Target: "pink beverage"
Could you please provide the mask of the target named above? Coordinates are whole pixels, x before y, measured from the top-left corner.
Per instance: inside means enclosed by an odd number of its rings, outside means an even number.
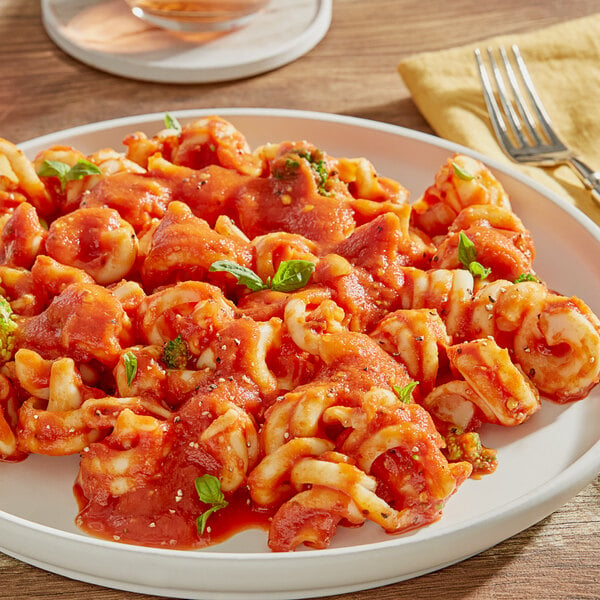
[[[225,31],[244,26],[257,13],[267,5],[270,0],[189,0],[185,1],[165,0],[126,0],[134,15],[154,25],[167,29],[185,32],[200,32]]]

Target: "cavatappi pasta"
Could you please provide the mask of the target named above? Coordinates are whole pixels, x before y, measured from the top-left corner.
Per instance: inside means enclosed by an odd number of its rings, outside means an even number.
[[[408,191],[395,181],[378,175],[368,159],[334,158],[305,140],[268,144],[251,151],[242,133],[220,117],[207,117],[179,128],[177,123],[150,138],[138,131],[125,138],[126,153],[104,148],[88,156],[71,147],[50,147],[30,161],[11,142],[0,140],[0,442],[0,458],[15,463],[32,454],[82,456],[74,490],[80,505],[77,524],[91,534],[130,543],[181,548],[205,547],[249,526],[267,527],[269,548],[289,552],[302,544],[324,549],[339,525],[359,526],[369,519],[391,533],[401,533],[438,520],[448,499],[466,479],[494,472],[497,453],[480,442],[478,431],[483,422],[512,427],[525,421],[540,408],[540,395],[561,403],[582,399],[600,379],[600,321],[580,299],[556,295],[534,274],[534,240],[512,209],[503,187],[482,163],[463,155],[451,156],[419,200],[409,205]]]

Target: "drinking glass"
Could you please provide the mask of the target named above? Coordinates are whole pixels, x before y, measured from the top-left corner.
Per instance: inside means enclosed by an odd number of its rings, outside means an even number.
[[[244,26],[260,11],[268,4],[270,0],[187,0],[183,1],[167,0],[126,0],[134,15],[154,25],[166,29],[183,32],[224,32]]]

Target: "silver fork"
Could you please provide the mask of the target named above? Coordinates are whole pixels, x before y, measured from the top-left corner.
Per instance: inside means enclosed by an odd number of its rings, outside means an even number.
[[[553,129],[549,118],[539,98],[518,47],[514,44],[511,48],[520,79],[527,96],[522,93],[521,86],[504,47],[499,47],[500,67],[491,48],[486,49],[492,74],[490,78],[479,48],[475,49],[475,54],[487,109],[497,138],[506,153],[515,161],[545,167],[567,164],[574,170],[596,200],[600,201],[600,174],[589,167],[570,149],[561,141]],[[491,79],[495,82],[495,91]],[[508,89],[504,78],[508,81]]]

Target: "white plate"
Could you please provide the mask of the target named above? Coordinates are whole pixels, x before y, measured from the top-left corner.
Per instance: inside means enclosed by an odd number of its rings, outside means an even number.
[[[245,26],[225,35],[211,34],[185,39],[152,26],[133,16],[123,0],[42,0],[42,15],[44,27],[51,38],[62,50],[84,63],[109,73],[140,80],[169,83],[190,84],[227,81],[260,74],[292,62],[308,52],[322,40],[330,26],[332,11],[332,0],[273,0]]]
[[[31,457],[19,465],[0,464],[0,547],[8,554],[45,569],[85,581],[136,592],[192,599],[285,599],[336,594],[388,584],[439,569],[489,548],[549,515],[585,486],[600,469],[600,390],[596,389],[586,400],[561,407],[545,401],[543,409],[522,426],[513,429],[489,426],[481,433],[485,443],[500,450],[497,472],[479,481],[467,481],[449,502],[441,521],[403,536],[388,536],[375,526],[356,529],[339,528],[331,549],[278,554],[268,553],[264,532],[247,531],[221,545],[200,551],[179,551],[138,547],[104,541],[82,535],[73,524],[77,508],[70,490],[77,470],[77,457],[57,458]],[[232,121],[245,134],[253,147],[263,142],[308,139],[334,156],[367,156],[381,173],[398,179],[418,196],[450,153],[461,150],[486,161],[498,175],[512,197],[514,207],[534,236],[538,250],[537,271],[556,289],[582,297],[596,313],[600,313],[600,232],[596,226],[561,200],[515,172],[456,145],[423,134],[380,123],[338,116],[282,110],[216,109],[211,110],[173,113],[183,122],[201,114],[218,113]],[[107,146],[119,147],[124,135],[139,129],[151,134],[162,128],[162,113],[115,120],[71,129],[21,144],[30,157],[48,145],[68,143],[87,153]]]

